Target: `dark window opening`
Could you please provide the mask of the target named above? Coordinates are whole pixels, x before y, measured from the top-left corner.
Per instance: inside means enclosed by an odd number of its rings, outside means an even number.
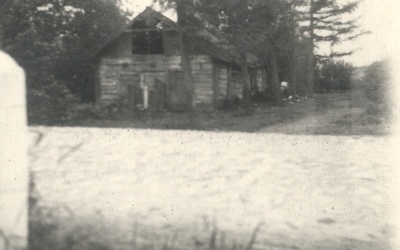
[[[163,44],[162,31],[155,30],[153,31],[137,31],[133,32],[133,36],[132,40],[133,42],[132,50],[132,54],[163,54],[164,52]]]

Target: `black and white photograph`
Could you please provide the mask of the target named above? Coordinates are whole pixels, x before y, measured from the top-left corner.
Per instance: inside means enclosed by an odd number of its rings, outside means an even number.
[[[399,118],[400,96],[400,1],[393,0],[25,0],[0,0],[0,250],[400,250],[400,122]]]

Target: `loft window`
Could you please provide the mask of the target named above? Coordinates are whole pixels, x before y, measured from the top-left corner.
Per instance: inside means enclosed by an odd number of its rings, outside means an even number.
[[[132,54],[162,54],[164,53],[163,44],[162,31],[160,30],[154,30],[148,29],[150,30],[140,31],[135,31],[133,32],[132,43]]]

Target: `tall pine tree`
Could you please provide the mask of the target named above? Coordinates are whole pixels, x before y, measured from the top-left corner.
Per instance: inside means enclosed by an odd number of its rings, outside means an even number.
[[[299,15],[299,21],[307,21],[308,25],[306,29],[309,41],[308,50],[307,88],[307,95],[312,98],[314,90],[314,71],[316,64],[316,60],[321,60],[325,56],[316,54],[316,47],[322,43],[328,43],[332,46],[339,44],[343,41],[355,39],[359,36],[366,33],[359,30],[359,26],[357,24],[357,19],[348,16],[355,11],[359,3],[354,1],[346,4],[339,4],[337,0],[303,0],[300,4],[301,7],[298,13]],[[333,57],[349,55],[354,51],[347,51],[339,53],[334,53],[329,56]],[[304,9],[308,9],[305,12]]]

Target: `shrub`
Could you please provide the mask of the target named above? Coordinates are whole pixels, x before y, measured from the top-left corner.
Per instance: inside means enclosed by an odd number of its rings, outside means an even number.
[[[322,67],[317,71],[316,78],[316,91],[319,92],[334,90],[349,90],[351,87],[351,78],[354,68],[352,64],[341,61],[336,61],[330,60],[322,65]]]
[[[49,83],[46,83],[39,87],[35,88],[28,88],[28,119],[30,124],[41,125],[45,125],[64,124],[77,119],[94,118],[99,117],[93,105],[87,104],[80,104],[77,97],[69,90],[64,82],[53,80]]]
[[[380,61],[374,63],[367,67],[363,79],[365,86],[365,93],[370,102],[369,106],[367,108],[367,113],[374,115],[380,115],[384,117],[388,117],[391,112],[390,97],[390,84],[389,69],[389,65],[387,61]]]
[[[389,84],[389,80],[388,67],[387,62],[383,61],[379,61],[372,64],[367,68],[364,76],[363,80],[366,86],[366,94],[369,99],[375,102],[379,102],[380,103],[385,102],[388,96]]]
[[[35,88],[28,88],[28,114],[29,122],[35,124],[41,124],[45,125],[53,122],[64,121],[70,119],[71,114],[71,110],[70,108],[73,103],[76,102],[76,99],[62,82],[53,80],[49,83],[45,82],[42,86]]]

